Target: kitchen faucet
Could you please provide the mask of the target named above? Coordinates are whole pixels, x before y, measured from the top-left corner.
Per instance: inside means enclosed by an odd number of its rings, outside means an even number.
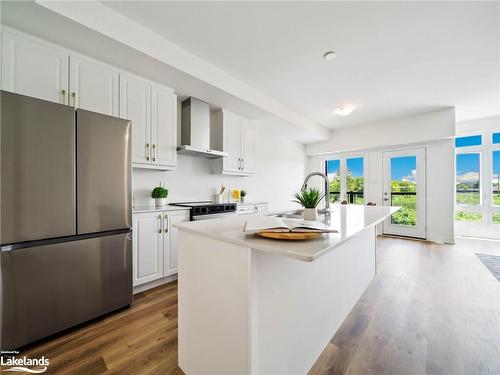
[[[324,173],[318,172],[313,172],[309,174],[308,174],[305,179],[301,189],[301,191],[303,191],[307,189],[307,183],[309,179],[313,176],[318,176],[322,177],[325,181],[326,186],[325,187],[325,193],[324,197],[325,201],[325,207],[317,212],[321,213],[329,213],[330,211],[330,204],[329,200],[330,196],[330,190],[328,177]]]

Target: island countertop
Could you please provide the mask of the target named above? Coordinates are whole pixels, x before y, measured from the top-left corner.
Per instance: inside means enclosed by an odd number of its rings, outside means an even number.
[[[247,218],[243,216],[229,216],[223,218],[174,224],[179,230],[188,232],[213,239],[231,243],[249,248],[308,262],[314,261],[365,229],[380,223],[399,209],[399,207],[379,206],[345,205],[336,204],[331,207],[330,214],[319,214],[319,220],[337,230],[337,233],[323,234],[320,238],[306,241],[283,241],[263,238],[253,235],[244,234],[243,229]]]

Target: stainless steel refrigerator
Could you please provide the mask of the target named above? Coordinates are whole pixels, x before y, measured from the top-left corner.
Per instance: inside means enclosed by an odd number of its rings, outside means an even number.
[[[132,304],[131,215],[131,125],[130,121],[91,112],[0,90],[1,112],[1,282],[2,294],[1,345],[3,350],[14,349],[109,312]]]

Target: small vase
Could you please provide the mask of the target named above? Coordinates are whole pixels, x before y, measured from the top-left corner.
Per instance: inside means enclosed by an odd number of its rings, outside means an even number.
[[[318,219],[318,213],[316,208],[304,208],[304,210],[303,214],[304,220],[315,221]]]
[[[216,193],[215,195],[214,193],[214,203],[217,204],[221,204],[223,199],[223,195],[221,194]]]
[[[156,198],[155,201],[155,207],[160,208],[165,206],[166,199],[164,198]]]

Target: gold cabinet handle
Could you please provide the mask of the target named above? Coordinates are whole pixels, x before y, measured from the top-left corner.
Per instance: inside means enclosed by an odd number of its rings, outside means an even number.
[[[153,155],[152,160],[153,162],[156,161],[156,145],[154,144],[152,144]]]
[[[150,159],[149,153],[150,155],[149,148],[149,143],[146,143],[146,160],[149,161]]]
[[[72,92],[71,95],[71,96],[73,100],[73,107],[76,108],[76,92]]]
[[[66,104],[66,90],[64,89],[61,90],[62,100],[62,104]]]
[[[164,232],[167,233],[168,231],[168,216],[166,213],[164,216],[165,221],[164,222]]]
[[[158,233],[160,233],[161,235],[162,231],[162,215],[160,215],[162,214],[158,215],[159,222],[159,226]]]

